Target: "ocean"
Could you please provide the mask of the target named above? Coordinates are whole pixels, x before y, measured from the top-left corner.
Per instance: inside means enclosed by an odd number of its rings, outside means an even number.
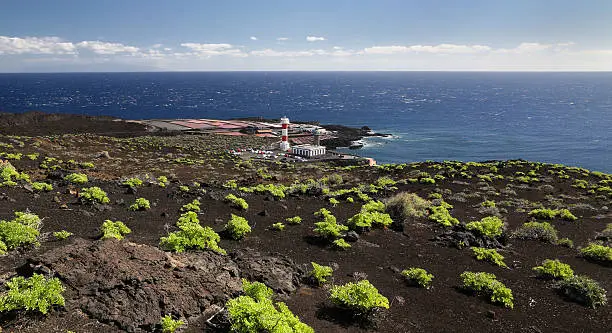
[[[314,120],[326,124],[339,124],[351,126],[370,126],[374,131],[392,134],[390,138],[368,138],[364,148],[350,152],[374,158],[380,163],[397,163],[430,160],[479,161],[505,159],[521,159],[564,164],[612,173],[612,73],[520,73],[464,72],[169,72],[165,73],[75,73],[41,74],[0,74],[0,110],[10,112],[40,111],[94,115],[106,115],[130,119],[171,118],[217,118],[256,117],[275,118],[286,116],[294,120]]]

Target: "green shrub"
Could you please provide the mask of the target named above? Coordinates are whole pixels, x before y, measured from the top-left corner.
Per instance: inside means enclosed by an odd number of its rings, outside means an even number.
[[[167,177],[165,176],[160,176],[157,178],[158,184],[161,188],[166,187],[169,183],[169,181]]]
[[[143,182],[141,179],[134,177],[135,178],[130,178],[122,182],[122,185],[129,187],[133,187],[133,188],[137,187],[142,186]]]
[[[348,203],[354,203],[354,198],[352,197],[347,197],[346,200]]]
[[[94,163],[90,162],[81,162],[79,165],[83,168],[93,168],[95,167]]]
[[[185,192],[189,192],[190,190],[188,186],[184,185],[180,185],[178,189],[180,190],[178,191]]]
[[[527,222],[514,232],[513,237],[524,239],[528,239],[539,240],[552,243],[556,243],[558,239],[557,230],[550,224],[546,222]]]
[[[182,320],[174,320],[171,315],[165,315],[167,316],[162,317],[160,321],[161,328],[163,333],[173,333],[182,326],[185,324]]]
[[[237,240],[241,239],[251,232],[251,228],[249,225],[247,220],[243,217],[238,216],[231,213],[231,217],[227,224],[226,223],[225,229],[228,233],[233,239]]]
[[[190,203],[186,204],[181,207],[181,211],[186,212],[184,211],[200,212],[201,210],[200,205],[200,201],[196,199],[195,199]]]
[[[387,298],[380,294],[378,290],[367,280],[362,280],[356,283],[350,282],[344,285],[337,285],[332,287],[330,293],[330,300],[335,304],[353,311],[356,313],[365,315],[370,313],[377,308],[389,309],[389,302]]]
[[[73,235],[74,234],[65,230],[61,230],[63,231],[54,232],[53,234],[55,238],[59,240],[63,240]]]
[[[574,244],[572,240],[568,238],[561,238],[563,239],[559,239],[557,242],[558,245],[570,248],[573,248],[574,246]]]
[[[562,209],[557,211],[557,216],[562,219],[568,221],[573,221],[577,220],[577,217],[572,214],[568,209]]]
[[[432,206],[429,208],[430,212],[429,219],[436,222],[441,224],[446,227],[451,227],[460,223],[459,220],[451,216],[450,211],[449,213],[448,209],[453,207],[445,202],[443,202],[438,206]]]
[[[356,230],[361,228],[368,229],[375,225],[379,225],[383,227],[386,227],[392,224],[393,222],[389,214],[383,213],[385,209],[385,205],[379,201],[371,201],[363,205],[360,212],[349,219],[347,225],[352,229]]]
[[[570,266],[570,265],[563,263],[557,259],[553,260],[547,259],[543,261],[541,266],[538,266],[531,268],[538,273],[540,277],[554,279],[561,279],[563,280],[568,279],[574,276],[574,273]]]
[[[433,178],[428,177],[424,177],[419,179],[419,183],[424,184],[435,184],[436,182],[437,181]]]
[[[332,276],[333,270],[330,266],[328,266],[320,265],[314,262],[310,262],[313,268],[309,275],[317,282],[317,284],[321,285],[327,282],[327,278]]]
[[[332,242],[333,245],[336,249],[343,250],[347,249],[351,247],[351,245],[343,239],[341,238],[339,239],[337,239]]]
[[[421,286],[421,287],[429,289],[431,285],[434,275],[430,274],[424,269],[416,267],[412,267],[402,271],[401,273],[407,280],[409,282],[415,285]]]
[[[26,278],[19,276],[12,279],[6,283],[8,290],[4,295],[0,296],[0,312],[24,309],[27,311],[31,311],[35,310],[40,312],[45,315],[53,305],[65,306],[65,301],[62,295],[65,289],[58,278],[45,279],[43,275],[34,273],[31,278]]]
[[[496,280],[496,276],[494,274],[483,272],[475,272],[465,271],[460,276],[463,284],[462,284],[461,288],[468,291],[474,292],[478,294],[482,293],[490,297],[493,303],[501,303],[506,307],[513,308],[513,298],[512,291],[502,283]]]
[[[160,246],[166,250],[174,251],[179,253],[191,249],[197,249],[202,250],[209,249],[220,254],[226,254],[226,251],[219,247],[220,236],[210,227],[203,227],[197,223],[186,223],[178,225],[180,231],[170,233],[167,237],[162,237],[160,241]]]
[[[473,254],[477,260],[484,260],[501,267],[508,267],[504,262],[504,257],[500,254],[494,249],[489,249],[477,247],[472,247]]]
[[[125,235],[131,233],[131,231],[123,222],[119,221],[114,222],[110,220],[106,220],[101,227],[102,234],[102,239],[114,238],[119,240],[123,239]]]
[[[442,195],[441,193],[433,192],[434,193],[430,193],[428,196],[429,199],[442,199]]]
[[[15,218],[10,221],[0,221],[0,241],[3,245],[0,245],[0,252],[5,252],[8,250],[12,250],[18,247],[29,245],[37,246],[39,244],[37,239],[40,234],[41,219],[36,215],[31,213],[15,212]]]
[[[338,224],[335,217],[327,210],[323,208],[318,213],[323,216],[324,220],[316,223],[315,224],[314,232],[326,238],[331,239],[336,238],[340,236],[341,232],[348,230],[348,227],[344,225]]]
[[[236,207],[243,210],[247,210],[249,206],[247,202],[242,198],[237,197],[233,194],[228,194],[225,198],[225,200],[230,202]]]
[[[150,201],[145,198],[137,198],[133,204],[128,207],[128,210],[133,211],[137,211],[150,209]]]
[[[386,207],[384,203],[380,201],[371,201],[364,204],[361,208],[361,212],[384,212]]]
[[[286,222],[291,225],[301,224],[302,220],[303,219],[299,216],[294,216],[296,217],[290,217],[285,219]]]
[[[331,207],[336,207],[339,202],[338,200],[334,198],[330,198],[329,201],[329,203],[333,206]]]
[[[276,223],[272,224],[271,228],[274,230],[281,231],[285,229],[285,224],[284,224],[280,222],[278,223]]]
[[[236,180],[230,179],[232,180],[227,180],[223,186],[224,188],[235,189],[238,187],[237,182]]]
[[[243,285],[246,295],[229,300],[226,305],[228,311],[232,332],[241,333],[265,332],[276,333],[314,333],[313,329],[299,320],[283,302],[274,303],[272,300],[272,290],[258,282],[250,283],[243,279]],[[257,289],[256,293],[253,289]]]
[[[86,174],[78,173],[71,173],[64,177],[64,180],[68,181],[74,184],[84,184],[88,182],[88,178]]]
[[[503,231],[503,221],[498,217],[494,216],[490,216],[484,218],[479,221],[470,222],[466,225],[466,229],[468,230],[477,232],[480,235],[485,236],[491,238],[497,237],[502,235]]]
[[[50,184],[42,182],[33,182],[32,185],[32,189],[39,192],[46,191],[51,191],[53,190],[53,186]]]
[[[495,201],[487,200],[485,200],[485,201],[481,203],[481,207],[496,207],[496,205]]]
[[[83,188],[81,192],[79,193],[79,197],[83,203],[95,203],[106,204],[110,202],[110,200],[107,196],[106,192],[101,189],[102,188],[96,187],[92,187],[88,188]]]
[[[20,175],[17,171],[14,166],[11,165],[8,161],[4,161],[0,160],[0,180],[3,183],[0,183],[0,187],[5,186],[15,186],[17,185],[16,181]]]
[[[578,218],[572,214],[568,209],[555,210],[549,209],[533,209],[528,215],[539,219],[550,220],[554,219],[556,217],[569,221],[574,221]]]
[[[586,258],[603,263],[612,264],[612,247],[607,246],[595,243],[590,243],[588,246],[580,250],[581,254]]]
[[[586,276],[574,276],[559,282],[558,287],[559,291],[566,297],[571,300],[590,307],[595,308],[599,306],[603,306],[607,304],[606,291],[595,281]]]

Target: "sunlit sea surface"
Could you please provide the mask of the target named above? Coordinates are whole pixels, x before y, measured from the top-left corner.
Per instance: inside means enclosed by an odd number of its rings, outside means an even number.
[[[0,74],[0,111],[16,112],[33,110],[94,115],[109,115],[129,119],[170,118],[229,118],[253,116],[276,118],[285,115],[294,120],[316,120],[325,124],[366,125],[379,132],[390,133],[392,137],[367,139],[364,149],[351,152],[375,158],[379,163],[445,160],[475,161],[516,158],[572,165],[612,173],[612,73],[499,73],[397,72],[213,72],[175,73],[87,73],[43,74]]]

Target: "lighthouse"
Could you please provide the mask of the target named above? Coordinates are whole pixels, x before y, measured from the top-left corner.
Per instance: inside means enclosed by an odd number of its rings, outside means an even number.
[[[288,139],[288,135],[289,119],[286,117],[282,117],[281,120],[282,131],[281,133],[282,137],[281,141],[280,148],[282,151],[286,151],[290,150],[290,145]]]

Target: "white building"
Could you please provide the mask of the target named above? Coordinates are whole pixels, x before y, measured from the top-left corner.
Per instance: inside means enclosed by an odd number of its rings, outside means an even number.
[[[312,157],[316,156],[325,155],[326,151],[326,147],[325,146],[306,144],[301,145],[292,146],[291,148],[291,152],[296,155],[306,157]]]

